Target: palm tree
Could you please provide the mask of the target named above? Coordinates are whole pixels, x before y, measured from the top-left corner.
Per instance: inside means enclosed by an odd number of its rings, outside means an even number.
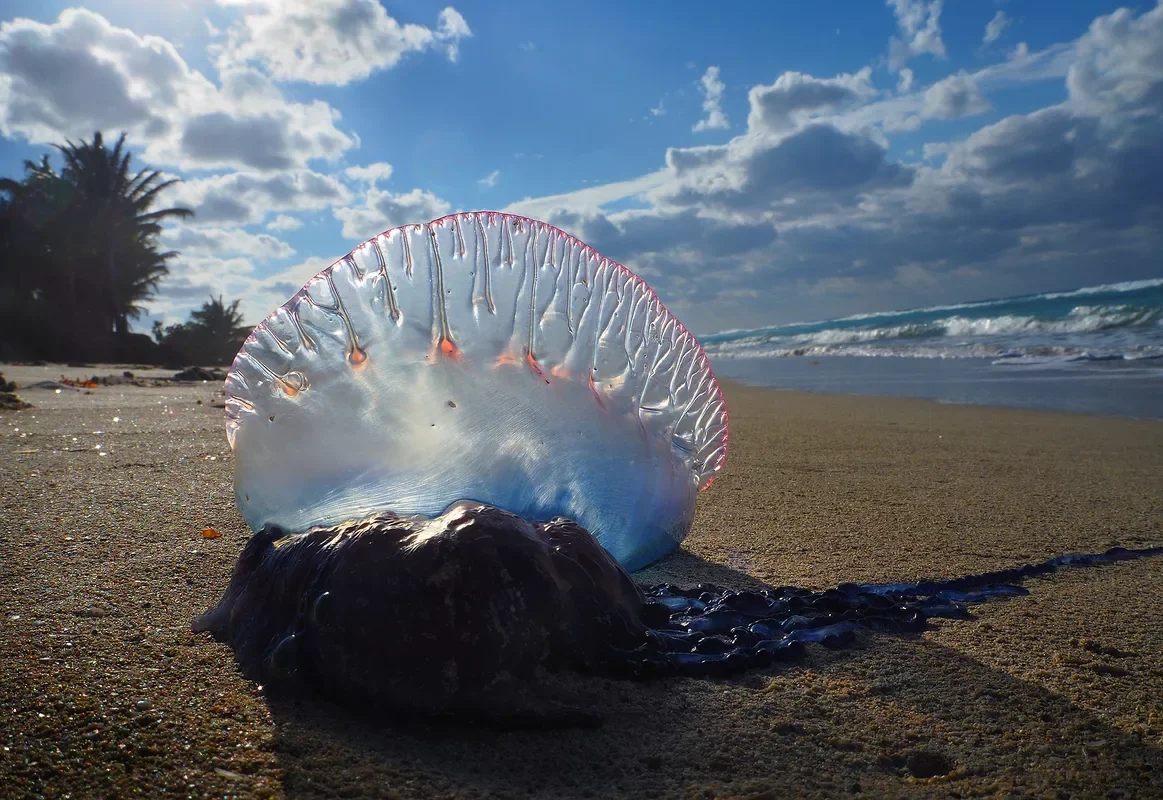
[[[5,339],[35,341],[50,351],[59,346],[68,351],[68,341],[84,341],[75,329],[82,321],[81,310],[72,259],[72,250],[82,238],[76,215],[71,212],[71,194],[67,183],[52,169],[47,155],[38,163],[25,160],[24,180],[0,179],[0,191],[8,196],[0,201],[0,330]]]
[[[229,364],[250,332],[250,326],[245,325],[239,307],[240,301],[236,300],[227,306],[220,295],[210,300],[190,313],[190,318],[187,322],[166,327],[159,321],[154,323],[153,336],[158,343],[171,349],[189,364]]]
[[[225,305],[221,295],[217,298],[212,297],[201,307],[190,313],[190,325],[203,331],[208,340],[229,349],[232,356],[241,343],[249,334],[250,328],[243,323],[243,318],[239,308],[240,300],[235,300],[229,305]]]
[[[89,299],[97,304],[101,318],[111,321],[116,335],[124,337],[128,331],[128,319],[141,313],[140,303],[152,296],[160,279],[168,273],[167,262],[177,254],[172,252],[157,253],[155,245],[163,220],[189,218],[194,214],[190,209],[174,207],[151,211],[161,192],[177,183],[179,179],[162,180],[161,171],[145,169],[130,174],[131,154],[124,150],[126,135],[122,134],[111,151],[106,147],[101,132],[96,132],[92,141],[54,146],[63,154],[65,164],[60,176],[74,192],[73,210],[88,228],[87,248],[75,254],[91,273],[89,283],[93,293]],[[46,157],[43,164],[51,173]]]

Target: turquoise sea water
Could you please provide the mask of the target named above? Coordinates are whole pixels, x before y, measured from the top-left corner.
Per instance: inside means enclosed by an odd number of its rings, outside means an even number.
[[[941,307],[888,312],[749,330],[728,331],[700,337],[717,375],[758,385],[814,391],[920,397],[946,402],[1025,407],[1163,419],[1163,278]]]

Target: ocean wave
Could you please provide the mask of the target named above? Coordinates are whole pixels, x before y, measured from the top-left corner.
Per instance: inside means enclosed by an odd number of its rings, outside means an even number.
[[[1157,279],[1148,279],[1081,288],[1067,292],[1052,293],[1030,296],[1049,300],[1079,297],[1088,295],[1109,293],[1113,294],[1138,291],[1156,288],[1163,288],[1163,278]]]
[[[903,340],[919,344],[917,340],[946,338],[965,339],[1044,335],[1080,335],[1163,324],[1163,309],[1126,305],[1076,306],[1067,315],[1055,318],[1009,314],[991,317],[952,316],[925,322],[914,322],[880,327],[830,328],[802,333],[762,333],[728,340],[702,341],[708,351],[723,354],[733,351],[772,346],[782,350],[802,350],[808,348],[835,348],[846,345]]]
[[[774,347],[741,351],[707,351],[712,360],[723,359],[733,360],[796,357],[829,357],[836,356],[882,358],[956,359],[990,359],[994,365],[1017,365],[1090,363],[1112,361],[1149,363],[1163,360],[1163,346],[1142,346],[1127,350],[1095,351],[1073,346],[1052,347],[1039,345],[1018,348],[979,344],[968,344],[959,346],[922,345],[917,346],[823,345],[800,347]]]
[[[703,344],[753,339],[835,329],[866,329],[874,322],[889,323],[895,320],[918,319],[936,322],[932,317],[949,312],[964,312],[1006,308],[1032,312],[1024,314],[972,314],[960,313],[954,317],[984,320],[1026,316],[1051,318],[1050,314],[1040,315],[1035,311],[1055,304],[1059,300],[1099,295],[1123,295],[1137,293],[1151,293],[1157,289],[1163,289],[1163,278],[1157,278],[1084,287],[1066,292],[1053,292],[902,310],[856,314],[830,320],[792,323],[749,329],[729,329],[698,337]],[[1156,295],[1148,301],[1146,308],[1158,310],[1160,301]],[[1125,301],[1120,305],[1136,305],[1127,302],[1130,298],[1111,298]],[[882,325],[880,329],[891,329],[892,325]],[[1115,302],[1108,307],[1116,307],[1121,304]]]

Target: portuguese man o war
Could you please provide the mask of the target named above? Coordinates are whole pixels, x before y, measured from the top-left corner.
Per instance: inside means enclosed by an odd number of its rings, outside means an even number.
[[[294,531],[353,520],[378,511],[435,516],[460,499],[489,503],[531,520],[565,516],[588,529],[628,571],[642,567],[675,549],[691,528],[696,493],[710,484],[726,458],[727,414],[721,393],[700,345],[639,277],[554,227],[527,218],[476,212],[390,230],[366,242],[314,278],[254,330],[241,349],[226,380],[227,432],[234,451],[236,496],[243,516],[254,531],[268,524]]]
[[[725,462],[728,435],[726,406],[703,349],[641,279],[550,224],[499,213],[464,213],[384,232],[316,276],[253,331],[226,378],[227,437],[234,453],[236,501],[252,531],[222,599],[192,626],[230,645],[245,676],[283,691],[313,691],[354,708],[409,714],[456,714],[504,724],[589,725],[602,722],[590,712],[527,696],[542,674],[559,670],[633,680],[677,675],[721,677],[795,658],[807,642],[841,647],[860,630],[918,631],[933,617],[966,617],[968,605],[1027,592],[1015,583],[1069,565],[1088,565],[1163,553],[1163,548],[1061,557],[1041,564],[947,581],[878,586],[843,585],[821,593],[787,587],[737,592],[706,585],[638,587],[628,573],[675,551],[692,526],[696,494],[711,484]]]

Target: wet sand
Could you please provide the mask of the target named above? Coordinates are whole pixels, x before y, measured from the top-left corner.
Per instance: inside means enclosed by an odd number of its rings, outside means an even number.
[[[322,703],[273,700],[239,676],[227,648],[189,632],[190,619],[216,602],[248,533],[233,504],[218,385],[20,390],[33,409],[0,412],[0,708],[0,797],[567,797],[992,796],[1011,793],[1053,796],[1163,796],[1163,558],[1067,572],[1027,583],[1031,596],[978,606],[974,621],[941,621],[923,635],[862,634],[854,648],[832,652],[812,644],[804,661],[723,681],[685,679],[642,684],[577,680],[568,687],[607,716],[603,729],[536,733],[366,721]],[[1163,544],[1163,423],[1075,415],[939,405],[923,401],[778,392],[728,384],[732,444],[725,473],[700,499],[696,527],[681,552],[636,576],[645,582],[829,585],[957,576],[1072,552]],[[64,374],[119,374],[122,368],[0,367],[22,386]],[[208,525],[224,535],[204,540]]]

